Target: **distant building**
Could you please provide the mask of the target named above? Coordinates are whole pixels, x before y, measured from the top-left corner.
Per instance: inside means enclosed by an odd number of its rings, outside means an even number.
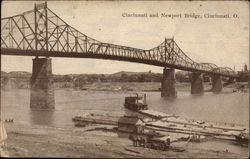
[[[238,71],[239,78],[238,76],[237,80],[239,82],[246,82],[250,80],[250,71],[248,69],[246,64],[245,63],[244,68],[242,71]]]
[[[245,63],[244,67],[244,71],[248,71],[247,66]]]
[[[125,116],[121,117],[118,121],[118,130],[123,132],[134,133],[143,133],[144,131],[145,124],[142,120],[137,117],[129,116]]]

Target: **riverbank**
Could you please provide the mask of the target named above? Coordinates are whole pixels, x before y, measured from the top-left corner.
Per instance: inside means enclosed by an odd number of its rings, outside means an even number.
[[[90,90],[99,91],[156,91],[160,91],[161,87],[162,73],[144,72],[131,72],[121,71],[116,73],[110,74],[75,74],[61,75],[53,74],[54,89]],[[30,89],[30,79],[32,74],[30,72],[18,71],[7,72],[1,71],[1,90],[22,89]],[[177,71],[175,75],[176,87],[177,91],[190,91],[191,85],[190,73],[185,71]],[[246,79],[242,80],[236,79],[237,82],[233,84],[228,84],[226,79],[223,79],[222,82],[225,88],[230,88],[229,92],[235,92],[239,89],[241,91],[248,92],[249,87],[249,83]],[[205,91],[209,91],[212,86],[208,79],[204,79],[203,83]],[[245,81],[247,82],[238,82],[240,81]],[[241,89],[243,85],[245,88]]]
[[[229,151],[222,147],[220,151],[214,147],[209,147],[197,146],[197,148],[192,148],[194,145],[184,147],[179,145],[174,146],[178,148],[185,148],[185,151],[181,152],[176,152],[175,150],[163,151],[150,149],[139,147],[133,147],[132,142],[126,138],[118,137],[117,133],[109,132],[105,132],[98,130],[94,130],[99,126],[90,126],[83,128],[60,128],[44,126],[16,124],[5,124],[6,126],[8,137],[4,149],[8,151],[10,157],[98,157],[127,158],[131,157],[148,158],[201,158],[205,157],[216,158],[238,158],[247,157],[247,148],[243,151],[239,151],[238,153]],[[231,142],[226,144],[232,144]]]
[[[161,83],[159,82],[94,82],[96,83],[91,83],[83,85],[82,87],[74,88],[67,88],[70,89],[84,90],[103,91],[160,91],[161,89]],[[249,86],[248,82],[238,82],[233,84],[227,85],[223,87],[223,91],[228,92],[234,92],[238,91],[245,92],[249,92]],[[191,91],[191,83],[189,82],[175,82],[175,87],[177,91]],[[211,83],[207,82],[202,83],[204,87],[204,91],[210,91],[212,87]],[[55,83],[55,88],[61,89],[60,83]]]

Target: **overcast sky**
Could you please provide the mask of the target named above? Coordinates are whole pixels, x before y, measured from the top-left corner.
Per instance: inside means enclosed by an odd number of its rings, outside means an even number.
[[[213,2],[183,2],[185,1],[177,2],[172,1],[158,2],[154,1],[148,2],[133,1],[106,2],[74,1],[70,2],[66,1],[48,1],[48,7],[69,24],[83,33],[100,41],[110,43],[145,49],[149,49],[158,45],[166,38],[170,38],[174,37],[174,39],[181,49],[191,58],[197,62],[209,62],[221,66],[235,67],[236,70],[241,70],[245,64],[249,64],[249,3],[244,1],[234,2],[227,2],[223,1]],[[94,59],[54,58],[52,60],[53,73],[58,74],[81,73],[114,73],[120,71],[131,71],[138,72],[145,71],[162,72],[162,68],[153,66],[126,62]],[[202,15],[207,14],[229,14],[232,18],[204,18],[197,19],[191,18],[157,18],[123,17],[122,13],[147,13],[148,15],[153,13],[180,14],[188,14],[193,13]],[[32,57],[10,56],[1,56],[1,63],[2,71],[32,71]],[[10,1],[1,3],[1,17],[11,16],[33,9],[35,2],[29,1]],[[233,18],[232,15],[237,14],[238,18]]]

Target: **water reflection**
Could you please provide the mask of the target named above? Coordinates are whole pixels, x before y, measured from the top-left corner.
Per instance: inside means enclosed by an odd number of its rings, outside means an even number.
[[[31,124],[38,125],[48,125],[50,126],[54,124],[54,111],[52,110],[30,110],[30,120]]]
[[[173,102],[178,98],[174,97],[162,97],[161,100],[163,100],[165,102]]]
[[[193,99],[200,98],[205,94],[191,94],[191,96]]]

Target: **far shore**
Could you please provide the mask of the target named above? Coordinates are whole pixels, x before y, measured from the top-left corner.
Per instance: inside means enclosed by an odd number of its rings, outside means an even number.
[[[67,82],[55,82],[54,85],[54,89],[57,90],[79,90],[100,91],[135,91],[142,92],[140,91],[151,92],[160,92],[161,90],[161,83],[159,82],[98,82],[82,84],[81,86],[77,87],[74,86],[73,83]],[[232,84],[224,86],[223,87],[223,92],[243,92],[248,93],[249,91],[249,83],[247,82],[237,82]],[[177,91],[191,91],[191,83],[189,82],[175,82],[175,87]],[[204,82],[203,84],[204,88],[204,92],[208,92],[211,91],[212,86],[210,82]],[[19,89],[30,89],[26,87],[24,88],[16,88],[6,87],[8,88],[4,88],[0,89],[4,91],[6,90]]]

